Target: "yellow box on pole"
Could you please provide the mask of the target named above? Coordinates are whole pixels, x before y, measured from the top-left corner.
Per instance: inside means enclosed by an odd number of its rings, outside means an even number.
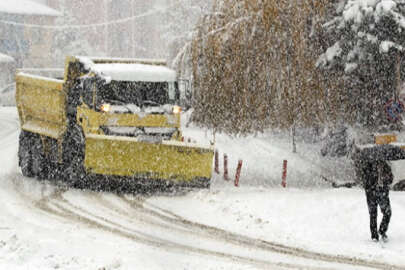
[[[375,142],[375,144],[381,145],[382,144],[388,144],[393,142],[397,142],[397,136],[394,134],[379,134],[374,136]]]

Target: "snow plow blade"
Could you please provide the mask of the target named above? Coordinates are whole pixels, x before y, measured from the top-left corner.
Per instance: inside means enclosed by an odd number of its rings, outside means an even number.
[[[87,172],[95,174],[130,177],[151,180],[169,180],[182,185],[196,186],[192,183],[196,183],[199,186],[208,187],[212,171],[213,151],[212,147],[202,147],[194,144],[176,141],[164,141],[156,143],[140,141],[135,138],[99,135],[95,135],[91,134],[86,136],[85,157],[85,167]]]

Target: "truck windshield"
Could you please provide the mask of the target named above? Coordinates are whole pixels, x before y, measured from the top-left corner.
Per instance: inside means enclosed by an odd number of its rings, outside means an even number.
[[[110,83],[103,86],[97,90],[97,104],[106,103],[104,102],[113,104],[116,102],[128,104],[134,104],[140,107],[145,106],[154,105],[156,106],[168,104],[177,104],[179,99],[179,92],[177,82],[134,82],[112,81]]]

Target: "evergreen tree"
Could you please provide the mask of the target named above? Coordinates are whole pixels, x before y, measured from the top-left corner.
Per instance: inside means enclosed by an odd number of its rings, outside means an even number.
[[[384,110],[384,106],[388,100],[397,98],[400,83],[404,76],[404,68],[403,49],[405,45],[405,37],[404,33],[405,27],[405,0],[377,0],[373,1],[353,0],[346,0],[337,6],[336,14],[326,25],[329,36],[334,41],[320,57],[318,61],[319,66],[332,73],[336,72],[341,74],[344,85],[341,98],[347,100],[349,104],[347,108],[351,115],[352,120],[356,123],[374,130],[380,128],[388,123]]]

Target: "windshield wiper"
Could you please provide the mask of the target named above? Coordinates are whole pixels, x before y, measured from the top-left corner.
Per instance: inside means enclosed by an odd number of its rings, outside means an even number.
[[[114,103],[111,105],[120,105],[127,109],[129,111],[127,112],[132,112],[132,110],[127,106],[129,105],[124,102],[120,100],[112,99],[106,99],[106,102],[109,103]]]
[[[142,105],[146,105],[148,104],[154,106],[160,106],[162,105],[154,101],[150,100],[145,100],[141,101],[142,103]]]

